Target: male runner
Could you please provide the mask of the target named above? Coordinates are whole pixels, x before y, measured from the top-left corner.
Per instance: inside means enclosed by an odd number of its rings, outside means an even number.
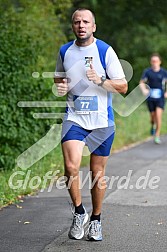
[[[165,88],[167,80],[167,71],[161,67],[161,58],[159,54],[153,54],[150,59],[150,61],[151,67],[144,70],[140,83],[141,89],[145,95],[149,95],[147,102],[148,108],[150,112],[151,122],[151,135],[155,135],[154,141],[156,144],[160,144],[161,142],[160,138],[160,134],[162,118],[162,114],[164,109],[165,101],[165,96],[167,99],[167,92],[165,92],[166,88]],[[150,94],[148,89],[146,86],[146,82],[150,89]]]
[[[112,92],[126,93],[127,89],[127,83],[120,63],[117,56],[114,51],[109,45],[93,36],[93,34],[96,30],[95,17],[93,13],[87,9],[77,9],[72,16],[72,29],[77,39],[62,46],[59,53],[54,80],[56,84],[59,96],[67,95],[67,107],[62,129],[62,148],[64,159],[65,175],[68,179],[67,186],[70,178],[74,178],[68,189],[75,209],[73,213],[73,221],[69,233],[69,238],[74,239],[81,239],[84,235],[84,226],[88,219],[88,215],[84,206],[82,205],[81,192],[79,188],[79,171],[82,155],[83,148],[86,143],[91,153],[90,160],[90,169],[92,176],[92,180],[97,179],[91,191],[92,201],[92,214],[90,218],[88,233],[87,239],[92,240],[102,240],[102,233],[100,217],[102,205],[102,201],[104,196],[106,184],[104,178],[106,165],[114,137],[114,119],[112,107]],[[66,76],[62,79],[62,72],[66,72]]]

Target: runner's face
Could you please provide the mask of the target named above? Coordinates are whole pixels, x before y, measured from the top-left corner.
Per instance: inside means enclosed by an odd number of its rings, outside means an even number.
[[[156,68],[160,67],[161,63],[161,61],[159,57],[158,56],[154,56],[152,57],[150,62],[152,67],[155,68]]]
[[[84,10],[86,11],[77,11],[74,16],[72,25],[73,31],[78,41],[82,42],[89,40],[93,35],[96,29],[96,25],[94,23],[93,16],[92,18],[92,13],[90,11]]]

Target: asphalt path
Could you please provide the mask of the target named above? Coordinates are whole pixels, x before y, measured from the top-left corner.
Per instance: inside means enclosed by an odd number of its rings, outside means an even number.
[[[103,242],[88,242],[84,237],[81,241],[69,240],[67,234],[72,220],[72,216],[69,203],[69,197],[66,189],[58,189],[58,184],[55,184],[50,192],[46,190],[35,196],[25,197],[24,202],[14,205],[9,206],[0,211],[0,251],[5,252],[34,252],[43,251],[54,252],[77,251],[136,252],[167,252],[167,150],[167,136],[163,136],[161,145],[156,145],[150,140],[123,151],[111,155],[109,159],[106,171],[107,188],[103,206],[102,216],[103,238]],[[86,181],[82,189],[83,202],[88,212],[91,213],[91,205],[88,172],[89,168],[82,168],[82,182]]]

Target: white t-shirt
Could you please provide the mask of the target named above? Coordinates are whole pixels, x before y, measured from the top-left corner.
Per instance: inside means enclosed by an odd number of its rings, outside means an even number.
[[[88,80],[86,72],[89,68],[89,60],[91,61],[96,72],[100,76],[105,76],[110,79],[121,79],[125,78],[125,76],[122,67],[118,58],[111,46],[100,40],[95,38],[93,43],[90,46],[80,47],[76,45],[75,41],[72,41],[62,46],[59,53],[56,67],[55,76],[61,76],[61,72],[66,72],[66,77],[70,79],[69,87],[69,91],[67,95],[67,104],[66,113],[63,120],[69,120],[79,124],[82,128],[90,130],[100,128],[108,127],[114,125],[114,116],[112,106],[112,94],[101,87]]]

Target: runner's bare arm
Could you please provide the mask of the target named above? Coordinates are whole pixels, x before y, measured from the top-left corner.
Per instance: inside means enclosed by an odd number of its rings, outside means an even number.
[[[104,82],[102,87],[108,91],[108,92],[117,93],[121,93],[125,94],[126,93],[128,89],[128,85],[126,79],[124,78],[122,79],[112,80],[106,79]]]
[[[146,85],[146,80],[144,79],[139,81],[141,82],[139,84],[142,92],[146,97],[149,93],[149,90]]]
[[[167,98],[167,78],[165,81],[165,90],[164,97]]]
[[[115,80],[107,79],[105,80],[102,86],[105,89],[109,92],[116,93],[121,93],[125,94],[126,93],[128,89],[128,85],[126,79],[124,78],[120,79],[113,79]],[[86,73],[89,80],[94,82],[94,84],[98,84],[97,85],[101,83],[101,77],[97,75],[96,71],[95,70],[92,65],[91,65],[90,69]]]
[[[68,83],[69,81],[66,77],[66,75],[62,60],[60,55],[60,51],[58,54],[56,67],[54,77],[54,82],[56,85],[58,93],[59,96],[63,96],[67,94],[68,90]]]

